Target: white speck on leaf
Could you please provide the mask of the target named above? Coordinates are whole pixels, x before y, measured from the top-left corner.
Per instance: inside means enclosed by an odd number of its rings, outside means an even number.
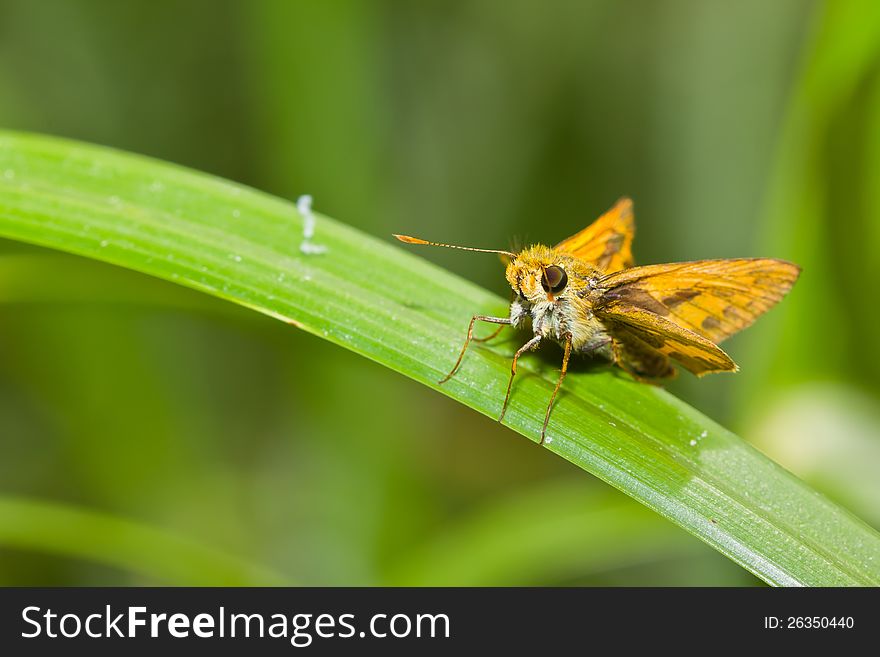
[[[236,209],[233,209],[231,213],[234,218],[238,218],[242,215],[241,214],[240,210]]]
[[[318,254],[326,252],[326,247],[314,244],[311,241],[314,235],[316,221],[311,209],[313,199],[309,194],[299,196],[297,200],[296,205],[297,211],[303,219],[303,240],[300,245],[300,251],[306,255]]]
[[[296,203],[297,210],[304,220],[303,227],[303,237],[307,240],[311,239],[314,235],[314,227],[315,221],[311,209],[313,198],[308,194],[299,196]]]
[[[105,239],[106,240],[101,240],[100,245],[101,248],[107,247],[109,245],[109,241]]]
[[[236,254],[229,254],[229,258],[235,261],[236,262],[240,262],[242,261],[242,257],[240,255]]]
[[[695,439],[691,439],[688,443],[692,446],[696,446],[700,440],[704,439],[703,438],[707,437],[708,433],[707,430],[703,430]]]
[[[8,180],[13,180],[15,177],[15,171],[11,169],[6,169],[3,173],[4,178]]]

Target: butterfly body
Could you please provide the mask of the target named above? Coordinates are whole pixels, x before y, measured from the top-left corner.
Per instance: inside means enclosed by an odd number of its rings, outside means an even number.
[[[506,277],[514,293],[510,308],[510,319],[513,326],[520,328],[531,328],[533,333],[564,345],[567,337],[571,335],[571,348],[574,353],[593,354],[598,351],[609,356],[611,338],[605,325],[592,311],[592,305],[597,296],[597,285],[602,273],[599,269],[570,255],[542,245],[536,245],[518,254],[507,266]],[[567,283],[558,293],[545,289],[544,280],[545,273],[549,267],[555,267],[565,272]]]
[[[529,330],[533,335],[514,355],[500,421],[506,412],[519,357],[550,339],[564,346],[561,372],[547,407],[541,438],[543,444],[552,405],[565,376],[571,353],[603,356],[639,379],[664,379],[676,375],[673,361],[698,376],[713,372],[736,371],[738,366],[717,344],[746,327],[780,300],[799,277],[800,268],[786,261],[768,258],[747,258],[699,261],[634,267],[631,248],[635,230],[631,200],[624,198],[588,227],[553,247],[536,245],[518,252],[455,246],[395,235],[400,241],[503,254],[509,258],[505,276],[514,293],[508,317],[473,315],[460,356],[442,384],[456,373],[470,342],[492,338],[473,338],[474,322],[481,321]]]

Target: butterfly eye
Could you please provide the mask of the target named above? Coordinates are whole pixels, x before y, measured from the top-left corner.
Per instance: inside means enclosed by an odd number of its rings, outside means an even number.
[[[542,278],[542,286],[545,292],[557,294],[562,291],[567,285],[567,274],[561,267],[555,266],[550,266],[545,268]]]

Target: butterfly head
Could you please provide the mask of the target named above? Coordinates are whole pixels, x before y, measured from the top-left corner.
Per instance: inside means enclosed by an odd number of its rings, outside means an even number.
[[[572,259],[561,255],[550,248],[538,245],[527,249],[513,257],[507,266],[506,278],[519,299],[534,305],[544,302],[553,302],[566,299],[572,280]]]

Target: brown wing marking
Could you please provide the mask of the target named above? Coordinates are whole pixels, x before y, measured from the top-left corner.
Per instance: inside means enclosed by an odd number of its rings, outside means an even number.
[[[557,244],[555,248],[568,253],[595,266],[606,273],[611,273],[633,266],[631,247],[635,232],[632,200],[622,197],[614,206],[586,228]]]

